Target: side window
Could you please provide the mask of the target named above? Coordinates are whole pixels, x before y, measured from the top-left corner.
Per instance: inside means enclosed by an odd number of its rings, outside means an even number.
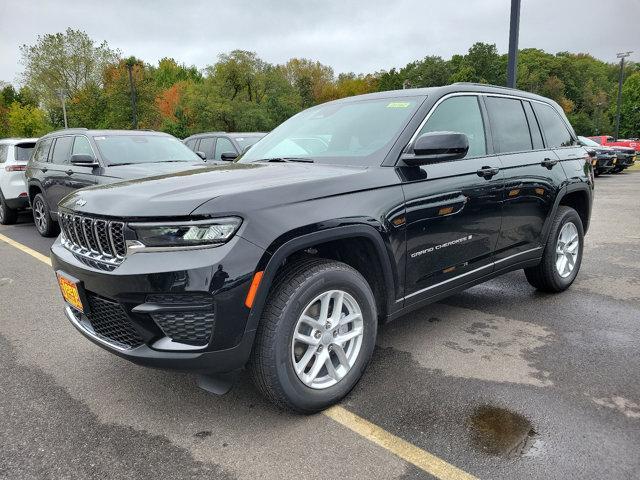
[[[6,145],[0,145],[0,163],[5,163],[5,162],[7,158],[8,146]]]
[[[536,102],[532,105],[544,133],[546,141],[547,148],[555,148],[573,145],[574,143],[572,136],[558,113],[551,106]]]
[[[530,102],[526,101],[522,101],[524,106],[529,127],[531,134],[534,149],[540,149],[544,148],[542,137],[539,125],[536,119],[531,106]]]
[[[503,153],[527,151],[532,149],[532,141],[527,120],[525,114],[521,101],[516,99],[497,97],[486,97],[486,103],[493,134],[495,147],[498,153]]]
[[[440,104],[429,118],[423,127],[420,131],[418,136],[428,132],[445,131],[449,131],[467,134],[469,142],[469,149],[467,157],[472,157],[486,155],[486,141],[483,121],[477,97],[475,96],[458,96],[447,99]]]
[[[213,152],[215,141],[215,137],[205,137],[200,139],[200,144],[198,150],[205,153],[207,159],[213,158]]]
[[[224,137],[219,137],[216,143],[214,160],[221,160],[222,153],[237,153],[235,148],[232,142],[228,138]]]
[[[38,162],[47,162],[48,157],[50,148],[52,143],[52,139],[47,139],[42,141],[38,144],[37,148],[33,156],[33,161]]]
[[[79,154],[95,156],[89,141],[86,137],[82,136],[76,136],[73,144],[72,155]]]
[[[55,143],[53,147],[53,152],[51,156],[51,162],[55,164],[65,164],[69,163],[70,154],[73,141],[74,137],[70,136],[66,136],[57,138]]]
[[[195,151],[195,149],[196,139],[191,139],[187,141],[186,140],[185,144],[187,147],[194,151]]]

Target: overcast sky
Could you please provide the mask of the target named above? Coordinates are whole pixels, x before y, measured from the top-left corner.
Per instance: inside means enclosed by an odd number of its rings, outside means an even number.
[[[106,40],[112,48],[119,48],[125,56],[133,55],[153,64],[166,55],[198,68],[214,63],[218,54],[235,49],[252,50],[268,62],[281,63],[292,57],[310,58],[332,66],[337,73],[349,71],[363,73],[403,66],[410,61],[432,54],[448,58],[455,53],[463,53],[476,41],[495,43],[501,53],[507,51],[510,0],[262,0],[191,1],[139,0],[55,0],[0,0],[0,80],[16,82],[21,71],[19,45],[35,43],[38,35],[63,31],[68,27],[84,30],[96,41]],[[520,48],[535,47],[554,53],[560,51],[586,52],[606,61],[615,61],[618,51],[636,50],[631,58],[640,62],[640,0],[522,0]]]

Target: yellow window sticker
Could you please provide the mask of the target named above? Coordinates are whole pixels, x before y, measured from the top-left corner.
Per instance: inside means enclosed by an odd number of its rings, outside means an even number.
[[[387,108],[406,108],[410,106],[412,104],[409,102],[392,102],[387,105]]]

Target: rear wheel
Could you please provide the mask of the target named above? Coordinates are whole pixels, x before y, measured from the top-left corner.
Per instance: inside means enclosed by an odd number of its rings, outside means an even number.
[[[574,209],[567,206],[559,206],[550,231],[549,238],[539,265],[525,269],[525,275],[530,284],[539,290],[549,292],[560,292],[568,288],[574,281],[578,273],[581,263],[583,251],[584,232],[582,222],[578,214]]]
[[[5,199],[0,191],[0,224],[7,225],[14,224],[17,220],[17,211],[11,208],[6,204]]]
[[[303,413],[315,413],[339,401],[355,386],[369,363],[375,344],[377,329],[377,314],[373,294],[369,285],[359,272],[344,263],[321,259],[306,259],[289,266],[274,279],[274,289],[269,295],[258,330],[250,365],[250,369],[255,383],[265,396],[281,408]]]
[[[48,206],[46,203],[42,194],[38,193],[34,198],[32,208],[34,222],[37,229],[41,236],[46,237],[54,237],[58,232],[58,227],[51,217],[50,211]]]

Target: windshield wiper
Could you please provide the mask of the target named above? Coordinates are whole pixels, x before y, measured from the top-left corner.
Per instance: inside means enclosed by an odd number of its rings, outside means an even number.
[[[314,163],[314,160],[309,158],[289,157],[278,157],[274,158],[264,159],[261,161],[272,162],[291,162],[310,163]]]

